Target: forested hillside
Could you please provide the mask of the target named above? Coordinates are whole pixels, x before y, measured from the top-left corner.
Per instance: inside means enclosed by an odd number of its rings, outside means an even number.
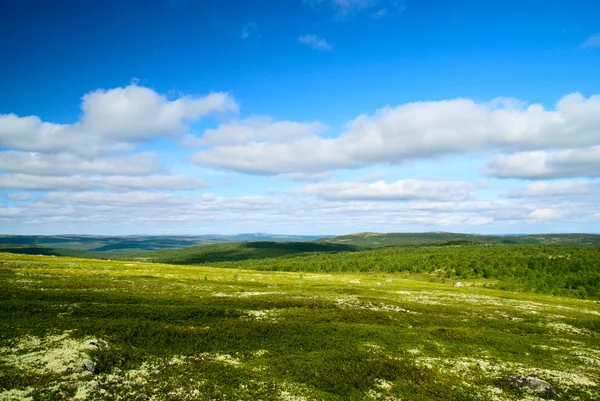
[[[505,235],[501,236],[468,234],[439,232],[428,232],[426,233],[359,233],[320,239],[317,242],[324,243],[330,243],[343,244],[366,248],[374,248],[388,246],[430,244],[458,241],[466,241],[487,244],[534,244],[557,245],[588,246],[600,246],[600,235],[594,234],[551,234],[519,235]]]
[[[279,242],[312,241],[323,237],[317,236],[287,235],[281,235],[258,233],[226,235],[209,235],[189,236],[183,235],[161,236],[147,236],[143,235],[123,236],[66,235],[0,235],[0,251],[27,254],[37,254],[61,256],[71,256],[91,258],[111,258],[156,250],[188,248],[192,246],[236,242],[264,241]]]
[[[233,261],[260,260],[270,258],[288,257],[299,254],[313,253],[350,252],[358,250],[357,248],[349,245],[308,242],[250,242],[246,243],[234,243],[197,246],[187,248],[143,253],[135,256],[133,260],[143,260],[158,263],[187,264],[202,264]]]

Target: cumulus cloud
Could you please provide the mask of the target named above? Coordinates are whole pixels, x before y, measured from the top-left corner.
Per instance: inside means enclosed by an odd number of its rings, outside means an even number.
[[[331,173],[327,172],[322,173],[299,173],[281,174],[276,176],[277,179],[297,181],[311,181],[315,182],[327,180],[331,178]]]
[[[362,181],[355,181],[331,183],[320,183],[307,186],[297,192],[305,194],[313,194],[327,200],[386,201],[402,201],[419,199],[440,200],[452,200],[457,201],[466,199],[472,191],[472,185],[462,182],[429,181],[406,179],[387,184],[384,180],[371,183]]]
[[[506,192],[505,196],[512,198],[537,197],[566,197],[571,198],[582,195],[596,195],[600,194],[600,182],[576,181],[553,181],[551,182],[538,182],[513,188]]]
[[[29,193],[13,193],[7,195],[7,198],[14,201],[27,201],[33,199],[33,196]]]
[[[205,96],[181,96],[171,99],[148,88],[132,84],[125,87],[90,92],[82,97],[81,118],[72,124],[58,124],[43,121],[37,116],[0,115],[0,173],[0,189],[45,190],[68,190],[73,191],[93,189],[122,191],[135,189],[188,190],[206,187],[207,183],[194,177],[168,174],[158,161],[158,155],[150,152],[133,153],[140,145],[159,138],[170,138],[178,141],[188,132],[189,124],[209,115],[238,111],[238,105],[228,93],[212,93]]]
[[[308,123],[288,121],[274,121],[268,117],[254,117],[238,121],[225,123],[220,125],[215,129],[207,129],[202,136],[198,138],[190,135],[184,139],[183,143],[188,146],[201,146],[243,144],[252,141],[288,142],[304,138],[310,137],[325,131],[327,127],[317,121]]]
[[[43,175],[57,175],[61,176],[86,173],[108,175],[144,175],[157,173],[162,171],[157,159],[157,155],[152,153],[143,153],[100,158],[94,158],[90,160],[74,155],[65,153],[53,154],[47,154],[35,152],[9,151],[0,151],[0,171],[28,174]]]
[[[315,50],[324,51],[329,51],[333,48],[324,38],[320,38],[315,35],[310,34],[306,34],[301,36],[297,39],[299,43],[303,44]]]
[[[433,158],[438,156],[503,151],[517,152],[575,148],[600,145],[598,130],[600,123],[600,95],[587,98],[578,93],[562,97],[554,109],[548,110],[538,104],[524,106],[519,100],[501,99],[488,103],[478,103],[469,99],[458,99],[439,101],[410,103],[381,109],[372,115],[362,115],[346,124],[346,131],[336,138],[324,138],[316,134],[285,143],[265,140],[260,142],[253,141],[243,144],[218,146],[198,152],[193,158],[196,163],[218,168],[259,174],[315,173],[336,169],[356,168],[380,164],[399,164],[407,160]]]
[[[577,177],[600,177],[600,145],[589,148],[567,149],[550,152],[542,151],[521,152],[514,154],[504,154],[494,157],[483,169],[484,174],[499,178],[516,178],[534,180]]]
[[[63,192],[53,192],[40,197],[39,201],[43,203],[49,203],[61,205],[90,205],[119,206],[128,205],[141,206],[145,205],[160,206],[179,206],[187,204],[187,198],[175,195],[162,193],[150,192],[130,191],[122,193],[113,193],[93,192],[88,191],[79,193]]]
[[[130,85],[124,88],[117,88],[109,90],[99,90],[86,94],[82,100],[82,108],[83,114],[82,123],[88,132],[105,137],[134,141],[161,136],[170,136],[179,134],[186,129],[186,123],[216,112],[238,111],[238,107],[234,100],[226,93],[214,93],[201,97],[193,97],[185,96],[170,100],[151,89],[135,85]]]
[[[558,218],[562,215],[561,214],[560,212],[552,208],[540,208],[542,209],[537,209],[533,211],[528,214],[528,218],[535,220],[550,220]]]
[[[107,90],[98,90],[84,95],[82,99],[82,118],[74,124],[58,124],[42,121],[36,116],[20,117],[14,114],[0,115],[0,146],[16,150],[50,153],[61,152],[89,156],[95,156],[100,154],[133,149],[137,143],[158,137],[175,137],[185,132],[188,123],[213,113],[228,112],[237,112],[238,108],[237,103],[226,93],[214,93],[201,97],[184,96],[171,100],[151,89],[132,84],[126,87]]]
[[[66,190],[77,191],[98,189],[122,191],[134,189],[181,190],[190,190],[207,187],[208,185],[205,181],[184,175],[159,175],[137,176],[92,176],[82,175],[60,176],[46,176],[23,174],[0,174],[0,189],[25,190]]]

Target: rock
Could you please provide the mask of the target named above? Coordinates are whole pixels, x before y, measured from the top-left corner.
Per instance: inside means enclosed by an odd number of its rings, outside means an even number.
[[[379,282],[375,283],[375,286],[383,286],[383,284]]]
[[[87,362],[84,362],[84,369],[92,373],[96,372],[95,371],[95,367],[93,363],[89,361],[85,361]]]
[[[465,285],[461,282],[458,282],[454,284],[454,287],[462,287]]]
[[[394,281],[391,279],[386,279],[386,282],[391,283]]]
[[[554,390],[553,386],[549,383],[543,380],[536,378],[532,376],[515,376],[510,376],[505,379],[513,388],[527,389],[539,396],[551,396]]]

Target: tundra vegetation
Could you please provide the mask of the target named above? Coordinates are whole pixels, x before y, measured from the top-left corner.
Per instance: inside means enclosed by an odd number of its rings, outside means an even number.
[[[596,302],[599,286],[600,251],[596,248],[531,245],[489,245],[461,243],[434,246],[401,246],[368,250],[317,247],[305,252],[301,245],[219,245],[137,255],[135,261],[115,261],[3,253],[0,257],[0,400],[476,400],[600,400],[600,306]],[[546,384],[543,391],[520,384],[534,379]],[[176,264],[157,263],[168,260]]]

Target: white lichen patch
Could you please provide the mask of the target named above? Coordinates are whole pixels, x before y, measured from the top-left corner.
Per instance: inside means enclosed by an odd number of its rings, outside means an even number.
[[[565,323],[559,322],[548,322],[547,326],[557,332],[578,335],[590,335],[592,334],[589,330],[577,328],[571,325]]]
[[[212,296],[217,297],[249,297],[254,296],[277,295],[285,295],[288,293],[286,292],[280,292],[273,291],[269,292],[239,292],[225,293],[219,292],[212,294]]]
[[[310,399],[303,395],[304,391],[300,386],[292,383],[284,382],[280,384],[279,397],[280,401],[307,401]]]
[[[391,382],[381,379],[377,379],[375,385],[376,387],[383,390],[388,390],[392,388],[393,384]]]
[[[260,350],[254,351],[253,355],[256,357],[261,357],[269,353],[269,351],[262,349]]]
[[[591,379],[584,372],[567,370],[562,371],[529,367],[519,363],[504,362],[493,359],[464,357],[460,358],[447,358],[419,357],[415,359],[417,363],[428,368],[434,368],[443,373],[456,376],[460,378],[467,383],[480,375],[490,378],[498,378],[504,376],[511,375],[532,376],[544,380],[553,382],[558,384],[562,387],[569,388],[569,387],[578,388],[594,386],[599,384]]]
[[[387,391],[383,391],[379,392],[372,389],[365,394],[365,399],[370,400],[392,401],[401,401],[401,399],[393,395],[387,394]]]
[[[363,343],[363,345],[368,351],[373,352],[378,352],[383,350],[383,347],[377,344],[368,342],[367,343]]]
[[[368,310],[388,312],[399,312],[406,313],[417,314],[418,312],[413,311],[394,305],[382,303],[362,302],[352,298],[348,297],[346,298],[336,298],[336,303],[339,307],[348,308],[364,309]]]
[[[243,363],[238,359],[229,354],[211,353],[203,353],[199,355],[199,356],[218,362],[223,363],[227,365],[234,366],[239,366]]]
[[[276,320],[276,317],[279,311],[277,310],[249,310],[244,312],[251,318],[257,320],[268,321],[272,321]]]
[[[75,339],[71,338],[71,332],[66,331],[61,334],[49,336],[42,338],[30,336],[21,339],[12,347],[6,347],[0,348],[0,360],[5,363],[19,369],[40,373],[55,373],[82,372],[82,367],[84,362],[89,359],[88,352],[96,348],[95,346],[89,343],[97,341],[93,338]]]

